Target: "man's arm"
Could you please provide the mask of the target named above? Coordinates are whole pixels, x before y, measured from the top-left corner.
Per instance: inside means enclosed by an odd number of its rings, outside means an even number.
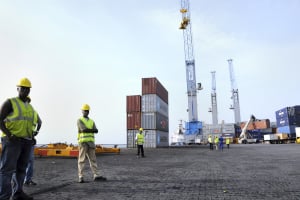
[[[79,119],[77,123],[78,129],[79,132],[86,133],[98,133],[98,129],[96,128],[95,123],[92,129],[90,129],[86,128],[82,121]]]
[[[38,117],[37,121],[37,125],[36,129],[33,134],[34,136],[38,135],[38,133],[41,127],[42,123],[41,119],[39,115],[37,115],[37,119]]]
[[[12,112],[13,112],[12,104],[11,103],[9,99],[7,99],[3,104],[0,110],[0,128],[8,137],[12,137],[10,136],[12,135],[10,131],[6,128],[4,120],[5,120],[8,115]]]

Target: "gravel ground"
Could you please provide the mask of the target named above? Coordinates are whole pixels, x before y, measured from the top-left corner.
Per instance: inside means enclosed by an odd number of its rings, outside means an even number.
[[[149,199],[153,200],[160,199],[208,199],[217,200],[222,199],[237,200],[253,199],[258,200],[265,199],[280,200],[284,199],[289,200],[300,199],[300,144],[276,144],[272,145],[264,144],[234,144],[223,151],[209,150],[208,146],[203,146],[184,148],[145,149],[146,158],[136,158],[136,149],[121,149],[121,155],[101,155],[97,157],[99,167],[104,176],[109,180],[105,182],[94,182],[88,163],[86,164],[85,175],[86,183],[78,183],[77,170],[77,159],[67,158],[36,158],[34,180],[39,185],[24,187],[25,192],[32,195],[35,200],[87,199],[91,200],[98,199],[121,200],[132,199],[136,200]]]

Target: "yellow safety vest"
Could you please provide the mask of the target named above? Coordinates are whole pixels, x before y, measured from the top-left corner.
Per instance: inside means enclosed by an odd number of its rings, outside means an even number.
[[[34,111],[33,107],[29,104],[22,101],[20,98],[16,97],[17,98],[11,98],[10,101],[12,105],[13,111],[13,112],[8,115],[4,121],[5,121],[5,125],[7,129],[11,132],[11,134],[17,137],[24,138],[32,138],[33,130],[32,130],[34,118]],[[2,133],[2,137],[6,136],[4,135],[6,134]]]
[[[228,138],[226,138],[226,144],[230,144],[230,139]]]
[[[212,143],[212,138],[210,136],[208,139],[209,144],[210,143]]]
[[[94,133],[83,133],[79,132],[78,135],[78,143],[89,142],[95,142],[94,135]],[[94,121],[88,118],[89,119],[82,117],[79,119],[82,121],[86,128],[91,129],[94,127]]]
[[[137,136],[137,143],[138,145],[142,145],[144,142],[144,135],[142,133],[138,133]]]
[[[214,140],[215,143],[218,143],[219,142],[219,138],[217,136]]]

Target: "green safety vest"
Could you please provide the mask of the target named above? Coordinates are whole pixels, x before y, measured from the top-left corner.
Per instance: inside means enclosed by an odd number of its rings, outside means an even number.
[[[11,134],[17,137],[24,138],[32,138],[33,131],[32,129],[34,121],[34,111],[33,107],[29,104],[28,103],[24,103],[20,98],[16,97],[17,98],[11,98],[10,101],[12,105],[13,111],[13,112],[8,115],[4,121],[5,123],[6,128],[11,132]],[[2,137],[6,136],[3,132]]]
[[[137,143],[138,145],[142,145],[144,142],[144,135],[142,133],[138,133],[137,136]]]
[[[83,133],[79,132],[78,135],[78,143],[89,142],[95,142],[94,135],[94,133]],[[82,121],[86,128],[91,129],[94,127],[94,121],[88,118],[89,119],[82,117],[79,119]]]

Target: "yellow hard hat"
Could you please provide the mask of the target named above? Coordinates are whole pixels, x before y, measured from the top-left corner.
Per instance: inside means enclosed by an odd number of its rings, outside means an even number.
[[[90,106],[87,104],[83,104],[81,108],[81,110],[90,110]]]
[[[143,131],[143,128],[139,128],[139,131]]]
[[[19,83],[16,85],[19,87],[26,87],[31,88],[32,87],[31,84],[30,80],[27,78],[23,78],[21,79],[20,79]]]

